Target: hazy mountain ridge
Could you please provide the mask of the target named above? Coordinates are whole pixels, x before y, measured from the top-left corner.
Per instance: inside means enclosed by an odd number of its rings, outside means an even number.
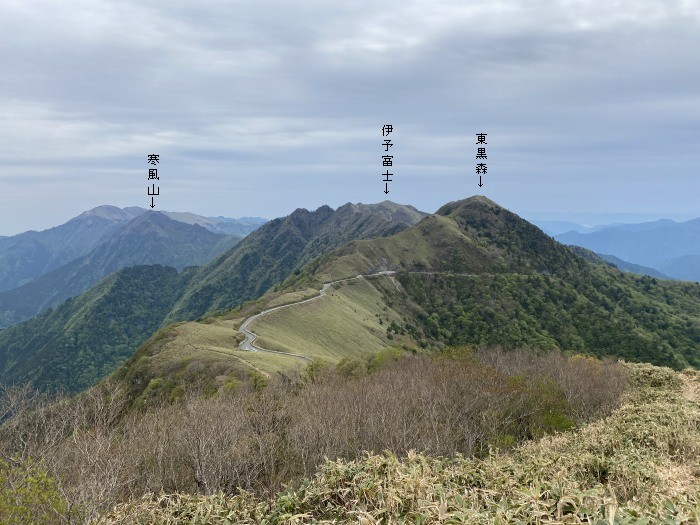
[[[700,280],[700,218],[680,223],[666,219],[645,223],[610,226],[596,232],[588,233],[569,232],[555,237],[560,242],[582,246],[598,253],[610,254],[630,263],[650,267],[673,278],[697,281]]]
[[[105,220],[118,221],[132,216],[131,220],[107,231],[91,251],[18,287],[0,292],[0,328],[10,326],[30,318],[46,308],[58,305],[67,298],[76,296],[114,271],[130,266],[149,264],[160,264],[181,269],[187,266],[200,266],[237,244],[241,236],[225,232],[237,230],[246,234],[263,224],[266,219],[254,218],[232,219],[223,217],[209,218],[186,212],[171,212],[149,211],[136,207],[120,209],[114,206],[100,206],[80,214],[83,227]]]
[[[0,236],[0,292],[13,289],[23,285],[70,262],[88,254],[106,240],[122,226],[148,210],[138,207],[119,208],[111,205],[102,205],[86,211],[61,225],[41,231],[29,231],[12,236]],[[179,222],[192,225],[197,224],[214,233],[244,237],[267,220],[250,216],[238,219],[223,217],[206,217],[186,212],[160,212]]]
[[[240,241],[240,237],[214,233],[197,224],[188,224],[172,219],[160,212],[146,212],[139,215],[113,233],[101,244],[90,253],[72,261],[16,289],[0,292],[0,327],[5,327],[26,320],[48,307],[56,306],[68,298],[78,295],[111,273],[120,269],[137,265],[160,264],[173,267],[179,270],[187,266],[198,266],[204,264]]]
[[[219,233],[244,237],[268,221],[266,219],[255,217],[230,218],[222,217],[206,217],[188,212],[170,212],[164,211],[163,213],[172,219],[181,222],[192,225],[196,224],[202,226],[215,233]]]
[[[537,226],[550,236],[560,235],[572,231],[583,233],[590,231],[592,228],[571,221],[557,220],[531,220],[530,222]]]
[[[632,263],[623,260],[613,255],[603,254],[596,254],[604,260],[614,265],[620,270],[633,273],[640,275],[644,275],[656,278],[665,279],[672,279],[669,276],[655,269]]]
[[[112,206],[101,206],[85,212],[63,224],[40,232],[30,231],[9,237],[0,238],[0,291],[8,290],[20,286],[69,262],[90,252],[120,227],[144,211],[139,208],[128,208],[122,209]]]
[[[679,279],[700,282],[700,254],[689,254],[677,258],[673,260],[660,265],[659,267],[665,274],[672,275],[674,278]]]

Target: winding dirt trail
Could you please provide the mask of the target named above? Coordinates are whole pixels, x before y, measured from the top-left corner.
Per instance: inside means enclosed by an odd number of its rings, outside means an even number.
[[[383,271],[377,273],[352,277],[324,283],[317,296],[291,303],[267,309],[246,319],[240,326],[239,331],[245,336],[245,340],[239,345],[240,349],[254,352],[259,351],[279,354],[294,357],[306,361],[312,361],[309,357],[299,354],[267,349],[256,345],[257,334],[250,330],[249,326],[251,322],[262,317],[271,312],[317,300],[326,295],[326,291],[329,287],[341,282],[345,282],[380,275],[393,275],[396,271]]]

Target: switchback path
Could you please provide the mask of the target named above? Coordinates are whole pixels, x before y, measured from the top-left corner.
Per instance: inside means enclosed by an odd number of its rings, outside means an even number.
[[[317,296],[296,302],[267,309],[246,319],[238,330],[245,336],[245,340],[239,345],[240,349],[248,351],[260,351],[290,356],[306,361],[312,361],[309,357],[298,354],[267,349],[255,345],[255,341],[258,336],[248,328],[251,322],[271,312],[285,308],[302,304],[317,300],[326,295],[326,290],[331,286],[338,283],[380,275],[391,275],[397,273],[394,271],[383,271],[377,273],[352,277],[324,283]]]

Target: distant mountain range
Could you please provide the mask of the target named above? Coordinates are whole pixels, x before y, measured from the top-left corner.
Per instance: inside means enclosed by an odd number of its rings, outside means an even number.
[[[589,227],[574,222],[559,220],[560,221],[552,220],[534,220],[531,222],[540,228],[546,233],[551,236],[555,236],[572,231],[583,233],[591,232],[606,226]]]
[[[680,223],[666,219],[647,223],[611,225],[594,232],[584,233],[571,231],[554,237],[560,242],[585,247],[598,253],[618,257],[625,265],[630,263],[651,268],[672,278],[685,280],[700,281],[700,218]]]
[[[105,238],[104,242],[88,253],[17,288],[0,292],[0,328],[9,326],[33,317],[44,309],[58,305],[69,298],[80,294],[114,271],[133,266],[151,264],[160,264],[180,270],[187,266],[202,265],[242,240],[238,236],[212,232],[197,224],[189,224],[172,219],[160,212],[145,212],[137,216]]]
[[[258,217],[243,217],[238,219],[222,217],[205,217],[187,212],[161,212],[170,218],[183,223],[188,224],[201,226],[212,232],[233,235],[240,237],[244,237],[268,221]]]
[[[103,205],[84,212],[62,225],[41,231],[30,231],[9,237],[0,237],[0,291],[16,288],[91,252],[106,240],[121,227],[147,210],[139,207],[118,208],[114,206]],[[220,217],[205,217],[190,213],[176,212],[160,212],[177,221],[192,225],[197,224],[214,233],[235,235],[241,238],[253,231],[266,221],[266,219],[246,217],[239,219]]]
[[[187,268],[178,274],[175,269],[161,266],[140,266],[119,270],[79,296],[21,324],[0,331],[0,383],[31,381],[42,388],[63,388],[76,392],[91,385],[122,362],[157,329],[167,323],[193,318],[221,309],[229,308],[259,296],[297,271],[308,261],[351,240],[390,235],[409,228],[426,215],[411,207],[387,202],[372,205],[348,204],[336,210],[324,206],[315,211],[297,210],[290,215],[264,224],[236,245],[201,268]],[[108,248],[92,257],[102,265],[113,251]],[[141,240],[125,235],[135,251]],[[159,226],[173,222],[163,217],[156,220]],[[200,237],[203,228],[194,225]],[[79,279],[80,272],[78,268],[74,278]]]
[[[16,288],[71,261],[87,254],[94,249],[119,228],[146,210],[135,207],[121,209],[113,206],[101,206],[85,212],[62,225],[39,232],[31,231],[0,239],[0,291]]]
[[[131,390],[145,387],[160,374],[168,375],[163,384],[174,385],[184,377],[219,377],[254,360],[253,370],[279,371],[286,360],[273,354],[237,353],[235,326],[207,317],[256,299],[259,306],[283,294],[311,294],[325,282],[389,269],[397,274],[350,282],[322,300],[312,302],[313,310],[287,309],[259,328],[265,344],[288,351],[339,360],[346,356],[364,358],[382,347],[406,348],[418,352],[450,345],[470,344],[562,349],[664,364],[677,368],[700,364],[700,286],[622,273],[592,254],[582,256],[560,244],[534,226],[482,196],[447,204],[431,215],[387,201],[373,205],[347,204],[335,210],[325,205],[315,211],[299,209],[288,216],[268,222],[204,266],[180,271],[160,265],[131,267],[114,272],[81,295],[21,324],[0,331],[0,383],[31,381],[42,388],[81,391],[129,360],[119,371]],[[174,222],[159,214],[149,213],[155,232]],[[144,248],[138,239],[124,233],[133,251]],[[112,250],[94,253],[94,261],[107,261]],[[190,225],[197,238],[206,238],[200,226]],[[134,354],[135,349],[153,335],[152,339]]]
[[[628,262],[621,259],[613,255],[605,254],[596,254],[601,258],[623,271],[662,279],[672,279],[669,276],[652,268]]]
[[[221,217],[209,218],[190,213],[149,211],[136,207],[122,209],[112,206],[101,206],[88,211],[60,226],[41,232],[29,232],[0,240],[0,274],[4,276],[5,286],[21,283],[14,287],[0,291],[0,329],[18,323],[83,292],[114,271],[131,266],[150,264],[160,264],[180,269],[186,266],[201,265],[235,245],[240,239],[264,223],[265,219],[253,218],[234,219]]]

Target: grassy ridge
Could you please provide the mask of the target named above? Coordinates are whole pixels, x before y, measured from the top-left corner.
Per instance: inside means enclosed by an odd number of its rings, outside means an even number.
[[[237,330],[244,317],[236,317],[232,319],[208,318],[202,322],[183,322],[165,328],[156,334],[133,355],[113,376],[127,385],[131,398],[139,405],[157,398],[175,399],[181,397],[184,387],[195,383],[212,392],[227,383],[233,383],[252,375],[268,377],[280,371],[291,372],[305,365],[299,359],[283,355],[239,350],[238,346],[245,337]]]
[[[336,362],[343,358],[353,358],[366,357],[384,350],[393,343],[387,337],[385,320],[398,322],[402,319],[397,313],[385,306],[382,292],[375,285],[380,279],[388,280],[387,276],[376,279],[362,279],[346,282],[329,289],[326,296],[310,302],[272,312],[253,322],[249,328],[258,335],[257,344],[265,348],[303,354],[313,358]]]
[[[253,375],[269,377],[279,372],[292,373],[306,364],[297,358],[278,354],[242,351],[238,347],[245,337],[237,330],[246,318],[266,308],[288,304],[317,296],[319,291],[311,288],[288,293],[272,292],[266,295],[263,300],[248,303],[219,317],[208,317],[199,321],[176,323],[162,329],[142,345],[115,374],[116,379],[127,382],[131,397],[139,403],[153,397],[173,398],[188,384],[196,381],[206,388],[218,389],[225,382]]]
[[[527,444],[506,455],[492,452],[482,459],[438,458],[412,454],[400,459],[391,454],[369,455],[358,461],[327,461],[314,477],[266,502],[244,493],[234,497],[174,495],[153,496],[120,506],[99,522],[108,525],[206,523],[210,524],[383,523],[464,523],[481,524],[506,523],[609,523],[613,524],[700,523],[700,410],[697,397],[700,380],[698,372],[677,373],[648,365],[629,365],[636,385],[627,402],[608,417],[579,429]]]
[[[435,347],[466,344],[499,345],[515,348],[524,346],[621,357],[626,360],[647,362],[680,370],[689,366],[700,367],[699,343],[700,339],[700,288],[697,284],[666,281],[624,274],[595,258],[587,260],[547,236],[534,226],[485,198],[471,198],[445,206],[413,227],[392,236],[352,242],[313,261],[297,275],[290,277],[284,284],[289,288],[384,270],[395,270],[402,290],[386,290],[388,306],[400,313],[403,319],[391,328],[392,336],[410,334],[414,345]]]
[[[237,330],[246,317],[263,309],[292,303],[318,296],[318,291],[310,288],[295,292],[268,294],[262,301],[248,304],[245,309],[228,312],[224,318],[210,317],[198,322],[184,322],[167,327],[141,347],[116,374],[117,378],[126,380],[134,398],[171,397],[189,382],[202,381],[214,388],[233,378],[242,378],[251,374],[270,377],[280,372],[291,374],[308,364],[297,358],[274,353],[241,351],[238,346],[245,337]],[[386,331],[390,322],[398,323],[401,319],[397,312],[385,307],[384,288],[395,286],[387,276],[339,284],[329,289],[326,296],[310,302],[272,312],[251,323],[251,329],[259,336],[256,343],[264,348],[305,355],[334,365],[344,358],[366,358],[383,351],[388,347],[412,343],[408,338],[399,336],[388,339]]]

